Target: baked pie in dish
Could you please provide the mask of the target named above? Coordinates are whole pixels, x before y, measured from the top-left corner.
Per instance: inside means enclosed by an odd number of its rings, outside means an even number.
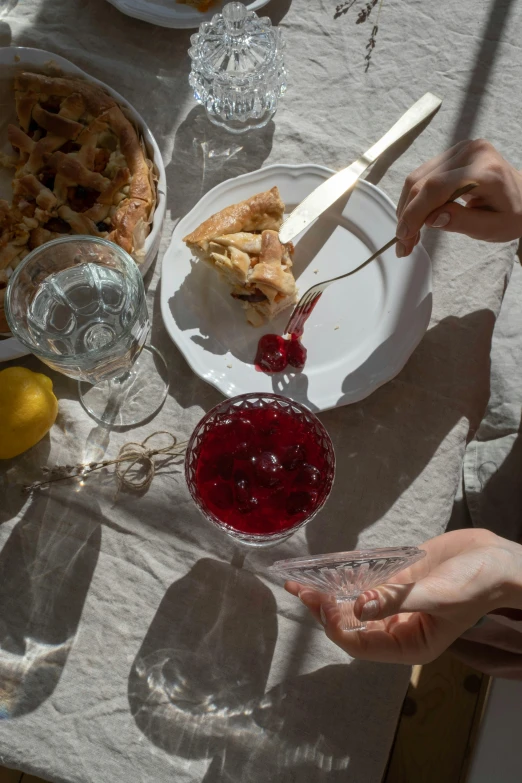
[[[259,326],[296,302],[297,291],[292,269],[292,259],[293,247],[291,243],[284,245],[280,243],[278,233],[283,220],[284,204],[276,186],[270,190],[251,197],[237,204],[227,207],[209,218],[183,240],[196,257],[206,262],[222,275],[232,289],[231,296],[238,300],[245,309],[248,322],[255,326]]]
[[[144,258],[143,247],[151,225],[156,201],[153,166],[135,129],[115,100],[99,86],[75,77],[57,77],[34,73],[20,73],[15,80],[15,100],[19,126],[9,125],[7,134],[16,156],[2,159],[3,164],[15,167],[12,205],[0,199],[0,333],[8,331],[2,304],[9,276],[26,254],[38,246],[62,235],[83,234],[106,238],[118,244],[133,256],[138,263]]]

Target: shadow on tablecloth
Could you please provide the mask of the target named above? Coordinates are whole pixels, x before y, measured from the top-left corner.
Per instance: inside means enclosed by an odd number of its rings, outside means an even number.
[[[471,518],[474,526],[487,528],[504,537],[515,540],[522,539],[522,307],[522,268],[517,260],[514,266],[501,311],[494,330],[492,349],[491,395],[486,414],[477,433],[476,439],[467,447],[464,464],[464,478],[465,492]]]
[[[258,11],[258,16],[267,16],[270,18],[273,25],[279,25],[283,20],[290,8],[292,0],[272,0],[267,5]]]
[[[267,158],[271,151],[275,125],[272,119],[264,128],[245,134],[233,135],[209,122],[204,108],[198,105],[192,109],[176,131],[171,161],[166,169],[167,181],[167,207],[170,211],[172,218],[181,217],[188,213],[204,194],[223,181],[259,169]]]
[[[456,493],[462,450],[440,452],[440,446],[453,431],[458,442],[460,429],[468,438],[477,429],[487,404],[491,341],[495,315],[488,309],[481,309],[460,318],[452,316],[445,318],[430,329],[398,377],[361,402],[319,414],[334,441],[337,457],[337,476],[331,497],[325,508],[305,529],[310,553],[319,553],[350,550],[357,546],[360,535],[364,530],[365,546],[378,545],[384,529],[389,545],[406,545],[424,541],[423,532],[431,517],[437,517],[444,498],[434,496],[423,509],[411,504],[410,497],[415,497],[414,483],[422,476],[422,481],[439,484],[438,476],[445,473],[455,476],[456,484],[446,487],[450,505]],[[196,403],[207,411],[224,398],[219,392],[192,373],[187,377],[185,360],[166,334],[162,323],[157,323],[153,343],[168,352],[171,383],[170,393],[184,410]],[[390,530],[385,515],[395,506],[403,509],[401,523]],[[298,374],[293,381],[302,385],[301,392],[306,394],[306,374]],[[159,320],[159,288],[155,294],[155,314]],[[390,438],[390,432],[402,433],[400,437]],[[278,389],[280,393],[291,393],[293,389]],[[330,508],[337,509],[334,517]]]
[[[422,509],[410,502],[410,491],[417,480],[428,481],[442,473],[458,476],[462,453],[439,450],[452,432],[474,430],[481,420],[488,398],[489,355],[494,318],[490,310],[482,310],[461,318],[446,318],[431,329],[397,378],[361,402],[319,415],[333,439],[337,457],[336,478],[331,497],[323,510],[305,529],[310,553],[345,551],[356,548],[361,531],[365,531],[365,546],[379,546],[379,528],[391,507],[402,511],[392,530],[385,529],[389,545],[404,545],[422,542],[421,531],[438,512],[442,498],[435,496]],[[446,488],[450,502],[458,487],[452,485]],[[401,433],[400,437],[390,438],[390,432]],[[334,517],[330,508],[337,509]]]
[[[272,592],[252,573],[209,558],[198,560],[187,575],[172,584],[166,593],[149,628],[130,672],[128,690],[130,710],[139,728],[152,743],[172,755],[188,759],[210,760],[210,765],[204,779],[205,783],[224,780],[233,783],[261,781],[312,783],[342,781],[357,778],[358,735],[372,715],[361,715],[360,730],[350,720],[353,703],[363,711],[372,709],[361,692],[371,680],[372,664],[353,662],[349,665],[329,665],[305,675],[288,678],[276,687],[266,690],[277,636],[276,604]],[[351,725],[350,735],[346,734],[346,725]]]
[[[76,634],[91,581],[97,563],[101,541],[98,506],[95,500],[83,498],[89,505],[90,514],[84,516],[75,513],[75,503],[62,503],[59,492],[52,497],[36,494],[24,515],[14,528],[0,553],[0,719],[10,719],[32,712],[51,696],[60,678]]]

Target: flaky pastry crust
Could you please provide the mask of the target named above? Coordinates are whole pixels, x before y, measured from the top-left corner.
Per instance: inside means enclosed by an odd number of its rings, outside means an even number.
[[[1,300],[4,283],[17,265],[30,250],[61,235],[82,234],[106,238],[116,243],[139,260],[146,237],[150,230],[155,202],[153,164],[146,156],[135,129],[115,100],[97,85],[79,78],[50,76],[34,73],[21,73],[15,79],[15,99],[19,126],[8,126],[8,138],[18,157],[14,160],[13,201],[11,207],[4,202],[0,209],[0,332],[5,332],[6,325]]]
[[[232,288],[231,295],[240,301],[246,311],[247,320],[253,325],[257,326],[272,318],[279,312],[295,303],[297,291],[291,269],[293,246],[280,244],[278,233],[283,220],[284,204],[276,186],[270,190],[253,196],[237,204],[232,205],[211,216],[183,240],[196,256],[213,266],[227,281]]]

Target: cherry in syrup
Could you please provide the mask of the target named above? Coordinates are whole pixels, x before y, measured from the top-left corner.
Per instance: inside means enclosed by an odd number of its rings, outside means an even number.
[[[306,420],[280,408],[259,407],[246,410],[232,411],[207,432],[201,444],[195,480],[200,497],[205,506],[225,524],[240,532],[271,534],[294,527],[311,514],[321,501],[321,495],[328,468],[323,446]]]
[[[268,334],[260,338],[255,359],[255,365],[258,370],[268,373],[275,373],[284,371],[289,364],[299,371],[304,368],[307,356],[307,350],[302,344],[298,335],[292,334],[289,340],[275,334]]]

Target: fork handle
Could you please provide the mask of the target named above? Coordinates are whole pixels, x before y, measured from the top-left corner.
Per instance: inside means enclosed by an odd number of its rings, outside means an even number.
[[[351,273],[347,274],[353,274],[353,272],[358,271],[374,260],[380,255],[397,243],[399,241],[397,237],[394,237],[369,258],[364,263]],[[471,183],[456,190],[445,203],[446,205],[455,201],[455,200],[469,192],[476,187],[478,183]]]
[[[463,195],[469,192],[473,189],[478,186],[478,183],[473,182],[456,190],[444,204],[448,204],[453,202]]]
[[[360,265],[353,270],[330,280],[329,283],[339,280],[352,275],[358,272],[368,265],[387,250],[393,246],[400,240],[395,236],[390,240],[383,246],[378,249],[374,254],[367,259]]]
[[[357,267],[349,272],[325,281],[321,284],[317,284],[307,291],[300,299],[293,311],[286,327],[285,334],[293,332],[292,323],[300,309],[302,301],[310,291],[321,286],[325,287],[330,284],[353,275],[360,271],[372,262],[387,250],[396,244],[400,240],[395,236]],[[444,204],[448,204],[474,189],[478,183],[472,182],[456,190]],[[310,310],[302,322],[303,325],[311,310]],[[321,292],[319,289],[319,296]]]
[[[325,282],[334,282],[352,275],[358,272],[368,265],[387,250],[396,244],[400,240],[395,236],[360,265],[351,271]],[[476,187],[478,183],[470,183],[456,190],[444,204],[448,204],[451,203],[463,195],[469,192]]]

